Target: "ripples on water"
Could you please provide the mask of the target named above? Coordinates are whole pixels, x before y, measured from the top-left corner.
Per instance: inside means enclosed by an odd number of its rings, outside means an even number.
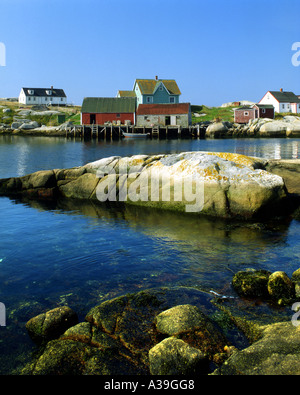
[[[149,139],[140,141],[124,139],[115,141],[100,141],[92,140],[84,142],[70,139],[49,137],[0,136],[0,177],[8,177],[19,176],[39,170],[46,170],[56,168],[66,168],[83,165],[89,162],[114,155],[125,156],[140,154],[174,153],[188,151],[203,151],[230,152],[259,157],[278,159],[295,159],[299,158],[300,139],[220,139],[202,140],[198,139],[174,140],[165,140]]]
[[[233,273],[252,266],[257,269],[284,270],[289,275],[299,268],[300,248],[300,228],[298,222],[255,224],[235,223],[134,207],[112,207],[90,204],[75,204],[63,201],[54,203],[15,201],[4,197],[0,199],[1,215],[0,262],[0,301],[5,304],[7,311],[7,327],[0,327],[0,373],[5,373],[22,365],[23,361],[20,355],[29,355],[32,345],[24,330],[24,323],[34,315],[57,306],[67,304],[78,312],[82,320],[89,308],[109,298],[151,287],[180,285],[197,287],[208,292],[212,290],[227,295],[234,295],[230,285]],[[299,139],[283,139],[195,140],[149,140],[145,141],[85,142],[55,138],[0,137],[0,177],[19,176],[42,169],[65,168],[81,165],[105,157],[116,155],[171,153],[196,150],[232,152],[270,158],[299,158],[298,147]]]

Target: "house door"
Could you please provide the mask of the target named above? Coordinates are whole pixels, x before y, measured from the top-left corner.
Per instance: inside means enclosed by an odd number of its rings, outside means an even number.
[[[165,119],[165,125],[167,126],[171,124],[171,117],[170,116],[166,116]]]
[[[177,125],[177,119],[176,115],[172,115],[174,116],[171,116],[171,125]]]
[[[90,124],[96,124],[96,114],[90,114]]]

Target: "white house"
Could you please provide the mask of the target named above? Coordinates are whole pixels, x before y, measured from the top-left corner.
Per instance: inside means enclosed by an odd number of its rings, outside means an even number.
[[[300,113],[300,101],[299,97],[292,92],[286,92],[281,89],[278,91],[268,91],[260,101],[259,104],[269,105],[269,104],[273,105],[277,113],[285,113],[289,112],[294,113]]]
[[[67,103],[67,98],[63,89],[54,89],[52,85],[51,88],[22,88],[19,97],[19,103],[27,105],[50,105],[48,104],[54,105],[65,106]]]

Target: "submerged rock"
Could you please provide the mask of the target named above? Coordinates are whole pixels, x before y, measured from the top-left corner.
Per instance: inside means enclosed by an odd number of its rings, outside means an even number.
[[[166,310],[159,314],[156,318],[156,327],[159,332],[170,336],[178,334],[187,331],[191,331],[195,329],[203,326],[207,326],[207,318],[196,306],[188,305],[179,305],[167,310]]]
[[[202,325],[195,327],[193,323],[190,331],[183,331],[178,339],[168,340],[167,344],[172,344],[173,353],[164,354],[163,360],[175,360],[175,350],[180,351],[180,356],[176,363],[176,372],[192,372],[196,366],[204,366],[207,374],[208,359],[212,359],[215,353],[220,352],[227,343],[225,337],[211,324],[209,319],[204,312],[208,309],[215,312],[215,307],[210,304],[211,296],[194,289],[181,288],[149,290],[123,296],[104,302],[90,310],[84,321],[69,328],[57,338],[48,342],[41,355],[23,369],[23,374],[47,375],[60,374],[84,375],[125,374],[150,374],[149,351],[159,344],[159,350],[166,344],[161,345],[164,335],[155,328],[155,317],[164,311],[170,309],[178,304],[179,300],[195,303],[194,309],[198,309],[202,319]],[[162,369],[162,360],[158,361],[152,349],[152,370]],[[39,316],[31,320],[41,322]],[[209,331],[207,325],[212,325]],[[215,333],[212,328],[216,329]]]
[[[257,270],[251,269],[246,271],[241,271],[235,274],[232,281],[232,285],[235,290],[241,297],[252,298],[259,298],[265,300],[272,300],[281,305],[285,305],[291,303],[295,297],[295,284],[297,276],[297,272],[291,280],[284,271],[277,271],[273,273],[265,270]]]
[[[211,303],[212,299],[205,293],[191,288],[177,287],[142,291],[135,294],[126,295],[104,302],[90,310],[85,321],[73,325],[56,338],[43,345],[32,361],[23,369],[22,374],[47,375],[168,375],[208,374],[219,375],[237,375],[298,374],[300,370],[300,326],[287,322],[258,327],[251,345],[246,345],[239,350],[232,346],[213,318],[219,309]],[[42,320],[38,315],[35,320],[39,327]],[[233,330],[235,320],[233,316],[229,330]],[[186,303],[178,305],[180,301]]]
[[[295,296],[295,286],[293,282],[289,278],[285,272],[281,271],[276,271],[270,275],[268,282],[268,291],[270,296],[276,300],[280,304],[288,304]]]
[[[78,323],[78,319],[77,315],[73,310],[67,306],[62,306],[64,307],[59,307],[34,317],[27,322],[26,328],[32,340],[38,344],[44,343],[49,341],[58,337],[62,334],[70,327]]]
[[[268,297],[268,283],[271,272],[264,270],[249,270],[247,271],[241,271],[235,274],[233,278],[232,283],[233,287],[237,293],[241,296],[246,297]]]

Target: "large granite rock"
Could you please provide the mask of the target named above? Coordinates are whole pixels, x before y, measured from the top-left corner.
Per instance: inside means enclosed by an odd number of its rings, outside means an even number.
[[[209,137],[220,137],[226,135],[227,131],[228,133],[228,128],[224,122],[214,122],[209,125],[206,130],[206,136]]]
[[[290,194],[296,194],[300,196],[300,160],[294,159],[288,160],[269,160],[266,166],[266,170],[274,174],[281,176],[284,180],[286,186]]]
[[[250,218],[278,203],[286,196],[285,186],[282,178],[262,170],[265,161],[236,154],[197,152],[188,152],[179,154],[151,156],[134,156],[130,158],[121,158],[111,157],[86,165],[87,171],[97,173],[101,178],[96,191],[97,198],[113,200],[121,196],[126,203],[158,207],[180,211],[187,211],[223,217],[239,217]],[[130,169],[128,173],[124,175],[124,169]]]
[[[113,202],[118,201],[130,204],[166,209],[183,212],[190,212],[226,218],[238,217],[245,218],[253,218],[277,209],[286,196],[286,188],[283,180],[280,176],[269,173],[263,169],[267,161],[236,154],[224,153],[186,152],[180,154],[148,156],[144,155],[137,155],[130,157],[115,157],[105,158],[78,168],[43,172],[39,172],[38,176],[39,182],[34,184],[31,180],[38,175],[32,175],[16,178],[0,180],[0,195],[19,194],[33,196],[44,196],[49,197],[57,195],[75,199],[84,199]],[[40,180],[45,177],[45,186]]]
[[[263,137],[285,137],[289,125],[287,122],[281,121],[272,121],[274,122],[269,122],[265,123],[261,126],[259,130],[259,134]]]

